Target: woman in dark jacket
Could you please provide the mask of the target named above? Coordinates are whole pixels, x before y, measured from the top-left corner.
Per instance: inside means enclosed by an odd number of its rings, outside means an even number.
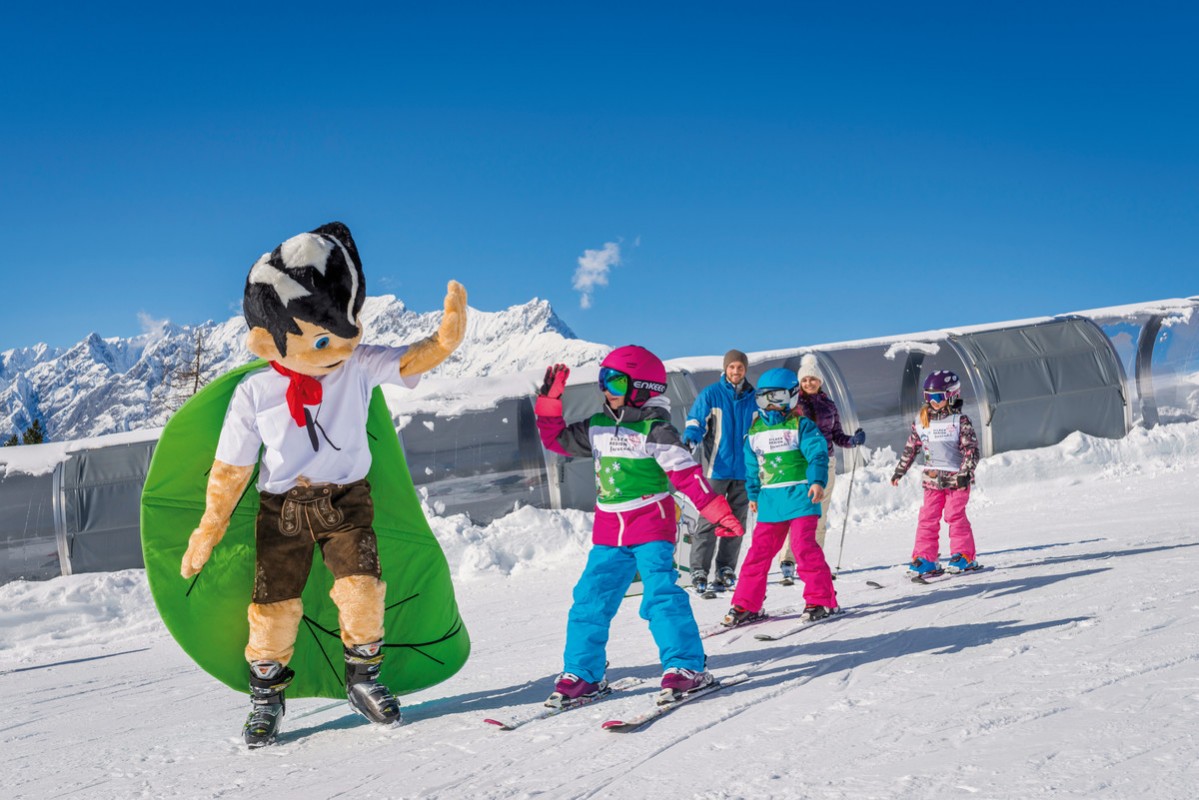
[[[816,541],[823,550],[827,525],[827,516],[836,474],[836,460],[834,447],[849,448],[864,445],[865,433],[860,427],[853,435],[846,434],[842,429],[838,411],[832,398],[822,390],[824,377],[814,354],[807,354],[802,357],[797,374],[800,384],[800,394],[797,407],[799,412],[815,422],[828,444],[829,463],[827,484],[821,506],[821,514],[816,532]],[[789,585],[795,577],[795,560],[789,541],[781,553],[780,566],[784,583]]]

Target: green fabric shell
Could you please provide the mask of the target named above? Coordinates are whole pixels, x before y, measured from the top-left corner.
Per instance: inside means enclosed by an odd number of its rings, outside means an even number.
[[[261,360],[225,374],[196,394],[170,419],[155,450],[143,492],[141,508],[142,547],[150,589],[163,620],[178,643],[204,670],[236,690],[247,691],[248,670],[244,655],[248,634],[247,608],[252,596],[255,562],[254,525],[260,501],[253,481],[235,510],[228,531],[199,575],[192,579],[181,578],[180,565],[190,536],[203,514],[208,476],[231,395],[245,373],[265,365]],[[469,637],[458,611],[447,562],[422,512],[382,391],[374,390],[367,425],[373,465],[367,477],[371,484],[382,576],[387,585],[385,623],[385,653],[380,679],[397,695],[413,692],[447,679],[465,664],[470,648]],[[334,580],[317,552],[302,598],[304,612],[291,665],[296,673],[287,696],[344,698],[344,660],[336,607],[328,595]]]

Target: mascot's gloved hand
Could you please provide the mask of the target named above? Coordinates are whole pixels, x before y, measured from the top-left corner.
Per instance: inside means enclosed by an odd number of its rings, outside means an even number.
[[[702,435],[697,427],[688,425],[683,431],[682,440],[691,450],[702,441]]]
[[[222,539],[227,529],[227,525],[208,525],[202,520],[201,525],[195,529],[189,538],[188,547],[181,564],[181,575],[185,578],[190,578],[199,573],[210,557],[214,548]]]
[[[706,505],[700,512],[703,517],[716,526],[715,533],[716,537],[739,537],[744,535],[744,531],[739,521],[733,512],[726,498],[718,495],[715,499]]]
[[[562,363],[547,367],[543,383],[540,389],[535,405],[535,414],[539,416],[562,416],[562,406],[561,397],[570,373],[569,368]]]
[[[254,465],[244,466],[235,466],[216,460],[212,466],[206,491],[206,508],[199,525],[190,536],[187,550],[181,562],[181,576],[189,578],[199,573],[210,557],[214,548],[224,536],[234,509],[242,496],[254,471]]]
[[[400,365],[401,375],[410,376],[429,371],[444,361],[457,347],[465,337],[467,317],[467,296],[465,288],[456,281],[450,280],[447,285],[443,316],[437,333],[412,345],[401,358]]]

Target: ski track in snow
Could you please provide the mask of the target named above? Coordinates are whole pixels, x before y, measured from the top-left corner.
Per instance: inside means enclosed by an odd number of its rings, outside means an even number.
[[[1199,484],[1199,425],[1189,425],[1180,448],[1176,430],[1081,448],[1076,441],[1039,451],[1002,455],[985,463],[971,515],[986,571],[927,586],[913,584],[902,574],[915,525],[916,488],[881,486],[891,464],[885,458],[860,469],[837,591],[848,613],[776,642],[720,637],[706,641],[710,668],[720,675],[749,670],[751,679],[683,707],[637,731],[613,735],[599,724],[650,703],[660,665],[635,597],[625,602],[612,626],[610,680],[634,674],[651,679],[643,688],[506,733],[481,721],[544,699],[560,666],[566,616],[583,552],[574,545],[587,517],[522,510],[520,519],[478,530],[457,519],[432,521],[439,534],[489,548],[499,555],[528,546],[528,525],[542,518],[555,537],[536,553],[545,562],[500,570],[506,559],[472,560],[455,574],[460,605],[475,648],[458,676],[403,699],[405,725],[378,729],[351,713],[343,700],[291,699],[278,745],[250,752],[239,734],[249,703],[195,667],[157,620],[140,570],[0,587],[0,740],[6,760],[4,798],[226,798],[256,796],[312,798],[855,798],[1192,798],[1199,783],[1199,602],[1196,488]],[[767,609],[799,603],[803,587],[770,585]],[[693,599],[701,628],[721,618],[726,604]],[[835,557],[839,523],[829,534],[830,559]]]

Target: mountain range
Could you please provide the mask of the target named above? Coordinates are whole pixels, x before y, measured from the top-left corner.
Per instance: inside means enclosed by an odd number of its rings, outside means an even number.
[[[52,348],[42,344],[0,352],[0,439],[23,431],[39,419],[50,441],[65,441],[164,425],[171,413],[193,392],[195,371],[206,381],[254,358],[244,346],[247,330],[244,318],[239,315],[228,320],[192,326],[163,323],[150,332],[129,338],[105,338],[93,333],[70,348]],[[610,348],[579,339],[545,300],[536,299],[495,313],[470,309],[466,339],[448,360],[427,375],[431,378],[477,378],[534,369],[559,360],[578,365],[598,363]],[[410,310],[395,295],[368,297],[360,314],[366,329],[363,342],[390,345],[409,344],[436,332],[442,311],[422,313]]]

